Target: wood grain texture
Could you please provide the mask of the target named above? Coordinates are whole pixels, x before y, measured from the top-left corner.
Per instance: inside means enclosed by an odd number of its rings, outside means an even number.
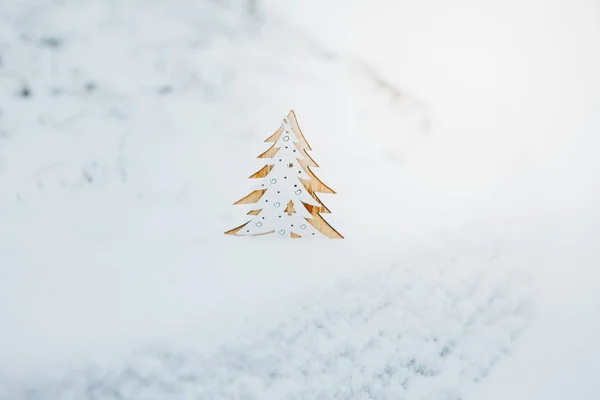
[[[263,178],[268,175],[273,168],[273,165],[265,165],[263,168],[250,176],[249,179],[258,179]]]
[[[280,137],[283,132],[283,126],[281,126],[276,132],[264,141],[266,143],[273,142],[277,142],[277,139],[278,141]]]
[[[298,158],[298,160],[302,166],[303,168],[310,167],[319,167],[319,166],[315,160],[307,153],[306,149],[301,149],[303,148],[298,147],[298,144],[295,144],[297,151],[305,158]]]
[[[253,236],[262,236],[272,234],[276,231],[274,230],[272,230],[270,231],[258,234],[252,235]]]
[[[302,203],[309,213],[314,216],[318,214],[319,213],[330,213],[329,209],[323,205],[319,207],[320,206],[316,206],[302,202]]]
[[[263,210],[261,209],[257,210],[252,210],[247,213],[247,215],[251,215],[255,216],[259,214]]]
[[[239,234],[236,234],[252,221],[248,221],[242,225],[229,231],[225,232],[225,234],[239,236],[262,236],[274,233],[275,231],[276,230],[271,230],[271,231],[258,234],[250,235],[237,235]]]
[[[299,178],[302,183],[305,187],[310,193],[318,192],[319,193],[336,194],[336,192],[323,183],[311,170],[308,166],[305,171],[311,179],[309,180],[304,180],[301,178]]]
[[[300,128],[294,111],[290,110],[287,116],[287,120],[296,134],[296,135],[300,141],[300,143],[302,147],[300,147],[304,149],[313,150],[312,149],[306,140]]]
[[[343,239],[344,237],[335,230],[323,217],[317,214],[311,219],[305,218],[307,222],[308,222],[316,229],[324,235],[332,239]]]
[[[274,143],[270,148],[258,156],[257,158],[265,158],[269,159],[274,157],[276,155],[280,148],[274,146],[276,145]]]
[[[244,228],[247,224],[251,222],[252,221],[249,221],[231,230],[225,232],[225,234],[232,235],[236,235],[238,231],[239,231]]]
[[[296,212],[294,208],[294,204],[293,204],[292,200],[290,200],[287,205],[285,212],[289,214],[287,215],[290,216]]]
[[[263,196],[266,191],[266,189],[262,190],[256,190],[252,192],[243,198],[234,203],[234,205],[245,204],[249,204],[256,203]]]

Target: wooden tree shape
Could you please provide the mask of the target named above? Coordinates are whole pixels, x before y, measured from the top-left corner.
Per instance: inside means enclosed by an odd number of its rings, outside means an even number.
[[[312,150],[299,127],[294,111],[291,110],[277,131],[264,141],[273,145],[257,158],[266,159],[266,165],[249,178],[258,180],[258,183],[250,194],[233,204],[254,204],[248,214],[254,218],[244,224],[224,233],[239,236],[258,236],[270,234],[292,238],[311,237],[321,235],[330,238],[340,239],[344,238],[319,214],[330,212],[317,195],[317,193],[336,193],[317,178],[311,169],[318,166],[306,151]]]

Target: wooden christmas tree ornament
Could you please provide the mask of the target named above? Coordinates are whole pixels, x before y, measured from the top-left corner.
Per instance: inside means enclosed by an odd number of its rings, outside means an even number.
[[[318,179],[311,169],[318,166],[306,151],[312,150],[299,127],[294,111],[291,110],[277,131],[264,141],[273,145],[257,158],[266,159],[266,165],[249,178],[259,180],[251,193],[233,204],[253,204],[252,208],[247,214],[253,218],[244,224],[224,233],[237,236],[258,236],[271,234],[292,238],[302,238],[320,236],[338,239],[344,238],[319,214],[330,212],[317,195],[317,193],[336,194],[333,190]]]

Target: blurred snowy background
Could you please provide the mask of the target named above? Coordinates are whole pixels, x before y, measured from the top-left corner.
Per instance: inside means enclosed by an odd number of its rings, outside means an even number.
[[[0,399],[445,399],[600,399],[600,294],[600,72],[600,4],[593,0],[518,1],[314,0],[291,2],[268,0],[5,0],[0,3]],[[252,187],[246,177],[262,166],[255,157],[267,148],[263,142],[293,108],[320,166],[316,174],[339,194],[322,198],[332,211],[328,219],[347,239],[318,242],[250,240],[225,236],[222,232],[244,222],[244,209],[230,205]]]

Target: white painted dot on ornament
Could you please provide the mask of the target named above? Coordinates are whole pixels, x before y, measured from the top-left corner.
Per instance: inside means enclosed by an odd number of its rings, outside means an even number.
[[[285,230],[281,230],[279,231],[280,235],[284,235],[285,234]]]
[[[301,230],[302,229],[305,229],[306,228],[306,224],[304,224],[300,225]]]
[[[275,208],[276,207],[280,207],[281,204],[279,202],[275,202],[277,203],[274,203]]]
[[[285,141],[289,141],[289,136],[284,136],[283,139]]]
[[[295,193],[296,195],[300,195],[302,191],[300,190],[302,189],[299,189],[295,191]]]
[[[261,223],[260,221],[256,223],[256,225],[257,227],[261,227],[262,225],[262,221]]]
[[[270,181],[271,184],[275,184],[277,181],[278,180],[274,178],[273,177]],[[264,184],[263,185],[264,187]]]

